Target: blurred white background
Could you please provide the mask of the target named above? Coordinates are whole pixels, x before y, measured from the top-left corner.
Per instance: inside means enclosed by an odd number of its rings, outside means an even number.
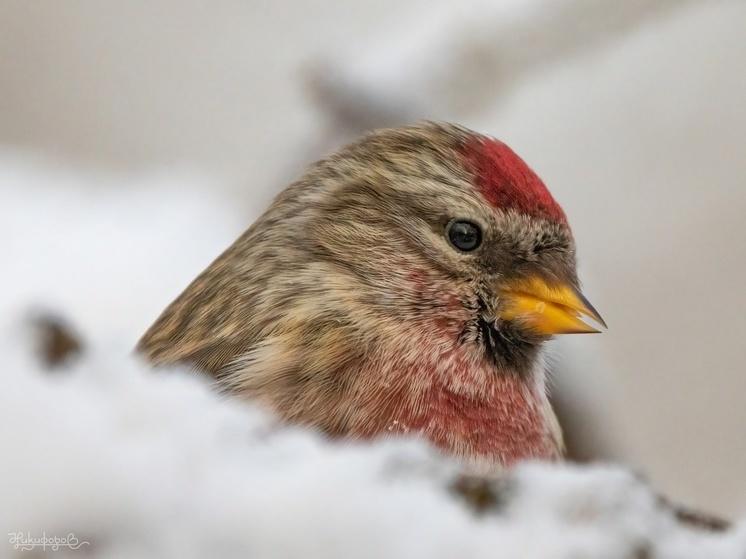
[[[611,326],[605,335],[564,341],[557,347],[555,384],[582,456],[616,459],[629,463],[676,500],[728,514],[746,511],[746,344],[746,302],[742,289],[746,263],[746,2],[548,0],[452,3],[444,0],[261,2],[170,0],[121,2],[0,0],[0,198],[3,238],[11,245],[0,287],[5,304],[15,310],[39,304],[55,305],[93,338],[105,319],[129,346],[179,290],[250,222],[277,192],[309,162],[365,129],[423,118],[455,121],[505,140],[536,169],[565,208],[577,237],[586,292]]]

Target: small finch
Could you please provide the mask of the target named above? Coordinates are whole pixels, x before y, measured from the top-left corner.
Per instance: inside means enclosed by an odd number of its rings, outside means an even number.
[[[497,468],[525,458],[556,459],[562,455],[562,435],[546,395],[542,344],[555,334],[598,332],[580,317],[604,321],[579,291],[573,238],[564,213],[537,175],[506,144],[455,125],[426,123],[415,126],[377,131],[311,166],[302,178],[285,189],[264,214],[165,310],[139,342],[138,349],[155,365],[186,363],[211,374],[224,389],[270,408],[286,421],[318,428],[330,435],[361,439],[390,434],[419,434],[446,452],[485,468]]]

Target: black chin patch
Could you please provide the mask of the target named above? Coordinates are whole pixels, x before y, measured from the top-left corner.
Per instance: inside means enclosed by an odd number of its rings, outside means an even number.
[[[531,372],[542,340],[531,336],[514,324],[503,322],[497,323],[488,321],[481,316],[477,320],[477,340],[483,347],[486,355],[500,370],[513,371],[522,376],[527,375]]]

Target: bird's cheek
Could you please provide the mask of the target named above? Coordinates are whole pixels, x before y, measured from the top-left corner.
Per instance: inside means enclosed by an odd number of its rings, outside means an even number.
[[[466,306],[462,297],[453,293],[440,293],[435,300],[430,301],[430,310],[422,315],[425,320],[424,326],[428,333],[428,338],[449,344],[458,341],[467,327],[473,320],[473,314]]]
[[[431,320],[433,329],[441,333],[457,335],[463,330],[464,324],[468,321],[470,316],[465,306],[461,297],[453,293],[440,293],[433,301]]]

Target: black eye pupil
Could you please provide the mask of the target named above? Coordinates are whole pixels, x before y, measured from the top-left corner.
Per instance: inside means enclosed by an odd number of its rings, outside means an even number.
[[[474,250],[481,244],[482,236],[480,228],[472,222],[460,220],[454,220],[449,225],[447,229],[447,233],[450,243],[456,248],[465,252]]]

